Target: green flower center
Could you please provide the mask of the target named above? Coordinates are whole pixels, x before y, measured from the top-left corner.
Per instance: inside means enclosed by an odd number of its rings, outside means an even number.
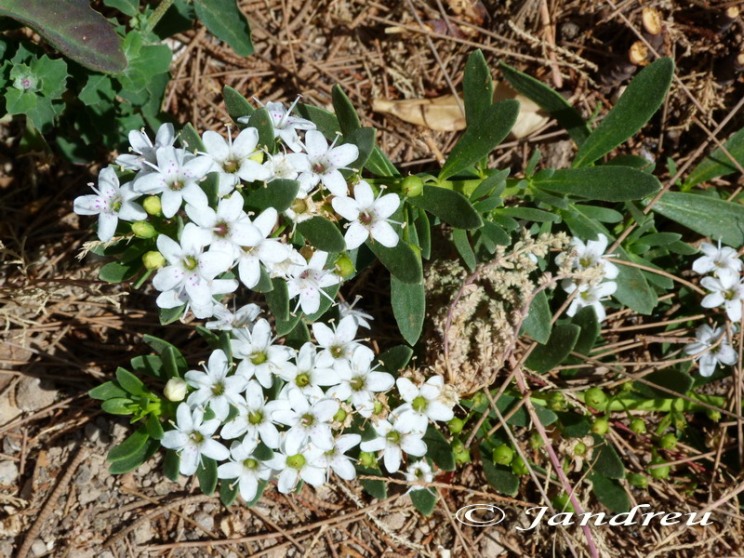
[[[286,460],[286,465],[291,468],[298,469],[302,469],[306,463],[306,460],[304,456],[300,454],[295,454],[297,455],[288,456]]]
[[[219,382],[221,383],[217,383],[212,386],[212,393],[214,396],[218,396],[223,395],[225,391],[225,387],[223,383]]]
[[[178,191],[182,190],[185,186],[185,182],[181,179],[177,179],[172,182],[169,186],[171,191]]]
[[[192,432],[190,435],[190,440],[196,444],[201,444],[205,439],[203,435],[199,432]]]
[[[268,358],[265,352],[255,352],[257,353],[253,353],[250,357],[250,361],[255,365],[259,365],[265,363],[268,359]]]
[[[259,464],[257,460],[250,458],[247,459],[243,461],[243,465],[246,469],[253,470],[257,469]]]
[[[110,204],[110,208],[112,212],[117,213],[120,211],[123,204],[122,200],[120,196],[117,196],[112,200]]]
[[[251,411],[248,415],[248,422],[252,425],[257,425],[263,422],[263,413],[260,411]]]
[[[337,359],[341,358],[344,354],[344,347],[342,346],[335,345],[330,348],[330,352],[333,357],[333,358]]]
[[[412,407],[416,412],[420,413],[426,410],[428,403],[426,399],[422,396],[417,396],[412,402]]]
[[[315,422],[315,416],[310,413],[307,413],[302,416],[300,422],[303,426],[308,427],[312,426]]]
[[[227,173],[234,173],[240,168],[239,162],[232,158],[224,161],[223,165],[223,170]]]
[[[398,445],[400,443],[401,437],[400,433],[399,432],[395,430],[391,430],[391,431],[387,433],[386,438],[390,443]]]
[[[186,270],[191,271],[195,270],[198,266],[198,261],[195,257],[191,256],[187,256],[183,258],[182,263],[183,266]]]
[[[365,378],[361,376],[358,376],[353,378],[350,382],[350,386],[353,391],[360,391],[364,389],[365,385]]]
[[[295,381],[296,385],[301,388],[303,388],[309,385],[310,383],[310,377],[308,373],[301,373],[296,376]]]

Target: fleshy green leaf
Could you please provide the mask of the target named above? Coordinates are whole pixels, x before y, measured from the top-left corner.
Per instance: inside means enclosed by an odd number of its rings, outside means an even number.
[[[540,81],[501,62],[500,67],[504,76],[511,86],[523,95],[533,101],[550,114],[568,133],[577,145],[581,145],[589,136],[591,131],[577,110],[572,107],[560,94]]]
[[[643,273],[637,268],[625,265],[618,264],[619,273],[616,279],[617,289],[613,296],[617,300],[622,304],[641,314],[648,315],[652,312],[658,301],[656,293],[649,285]],[[619,247],[616,252],[623,259],[629,259],[627,253]]]
[[[89,397],[100,400],[105,400],[117,398],[126,398],[128,394],[120,387],[111,381],[108,381],[92,389],[88,393]]]
[[[295,199],[299,189],[299,182],[295,180],[281,179],[276,179],[262,186],[255,190],[245,193],[246,204],[247,206],[260,212],[269,207],[273,207],[279,212],[284,211],[290,207]]]
[[[213,494],[216,488],[218,479],[217,474],[217,465],[216,461],[208,457],[202,456],[200,466],[197,468],[196,475],[199,481],[200,488],[205,495],[209,495]]]
[[[451,152],[440,173],[440,179],[443,180],[456,175],[487,156],[508,134],[516,121],[519,110],[519,103],[514,100],[506,100],[492,105],[484,110],[480,120],[467,128],[458,142]]]
[[[671,58],[660,58],[642,70],[631,82],[613,108],[599,125],[581,145],[573,164],[574,167],[583,167],[591,164],[637,133],[650,119],[662,104],[670,85],[674,71],[674,64]]]
[[[371,496],[379,500],[384,500],[387,496],[387,484],[382,480],[375,480],[365,479],[360,481],[365,491]],[[371,469],[358,465],[357,470],[360,475],[365,475],[374,476],[380,475],[379,469]]]
[[[441,187],[431,186],[424,186],[422,195],[408,199],[411,204],[427,211],[456,228],[463,229],[476,229],[483,226],[483,220],[467,198],[461,193]]]
[[[369,127],[358,128],[344,135],[345,143],[353,144],[357,146],[359,151],[359,156],[350,166],[350,168],[361,169],[365,166],[375,147],[376,129]]]
[[[123,474],[134,470],[140,466],[159,449],[160,445],[157,441],[149,439],[147,441],[140,450],[129,456],[112,462],[109,467],[109,472],[112,474]]]
[[[298,223],[297,230],[315,247],[326,252],[341,252],[345,250],[346,245],[342,234],[337,226],[323,217],[316,216],[308,220]]]
[[[146,429],[140,428],[127,437],[125,440],[110,450],[107,456],[108,461],[116,461],[130,457],[141,451],[149,439],[149,435]]]
[[[625,476],[625,468],[622,461],[613,446],[609,443],[595,435],[595,451],[598,446],[598,451],[595,455],[594,470],[606,477],[612,479],[623,479]]]
[[[445,471],[451,471],[455,469],[455,464],[453,452],[449,444],[440,431],[431,425],[429,425],[423,439],[427,445],[427,457],[431,458],[434,463],[441,469]]]
[[[199,151],[200,152],[205,152],[206,148],[201,138],[196,130],[191,123],[187,123],[180,132],[179,137],[179,141],[183,148],[192,153]]]
[[[528,314],[523,322],[522,329],[522,333],[526,334],[539,343],[544,344],[548,342],[551,332],[551,323],[552,315],[547,296],[545,291],[540,291],[535,297],[530,305]]]
[[[236,122],[238,118],[246,116],[250,117],[256,109],[248,102],[246,98],[233,88],[229,86],[225,86],[223,90],[223,97],[226,109],[231,118]]]
[[[466,121],[468,125],[478,122],[485,111],[492,105],[494,92],[492,77],[484,56],[481,50],[476,50],[469,55],[465,68],[463,82],[463,92]]]
[[[133,404],[132,400],[127,397],[115,398],[104,400],[101,406],[104,411],[113,415],[126,416],[133,414],[132,405]]]
[[[259,145],[267,147],[271,150],[275,144],[275,140],[273,122],[267,108],[261,108],[254,111],[251,115],[248,122],[248,126],[256,128],[258,130],[259,138]]]
[[[454,229],[452,239],[455,247],[470,271],[474,271],[477,263],[475,254],[469,240],[467,231],[460,229]]]
[[[179,477],[180,456],[173,450],[166,450],[163,460],[163,466],[164,476],[170,480],[176,482]]]
[[[167,325],[175,322],[179,320],[185,311],[186,307],[185,305],[174,308],[159,308],[159,320],[162,325]]]
[[[421,281],[423,277],[423,273],[420,255],[407,243],[402,240],[393,248],[387,248],[376,242],[367,241],[366,245],[370,248],[380,261],[392,274],[402,281],[408,283],[417,283]]]
[[[239,493],[239,484],[236,479],[232,479],[226,480],[220,480],[220,486],[219,490],[220,500],[225,506],[229,506],[233,504]]]
[[[140,379],[127,370],[119,366],[116,371],[116,378],[120,386],[130,394],[137,396],[146,395],[148,391]]]
[[[572,324],[563,324],[555,326],[546,345],[539,345],[534,349],[525,362],[526,367],[538,373],[546,373],[559,364],[568,356],[573,349],[578,339],[580,332],[580,328]]]
[[[253,47],[251,39],[251,32],[246,18],[239,8],[235,0],[194,0],[194,6],[197,18],[203,23],[212,34],[229,45],[239,56],[247,57],[253,53]]]
[[[609,479],[603,475],[596,473],[591,473],[588,477],[592,484],[592,490],[599,502],[611,510],[614,514],[625,513],[630,509],[630,500],[626,491],[618,481]]]
[[[668,390],[681,396],[686,394],[692,387],[694,383],[694,379],[688,374],[684,372],[670,368],[654,372],[645,376],[645,380],[644,385],[652,390],[656,397],[667,398],[673,397]],[[661,388],[666,388],[666,390],[653,388],[658,385]]]
[[[654,211],[700,234],[734,247],[738,247],[744,244],[744,206],[736,203],[697,194],[674,192],[666,192],[653,207]]]
[[[644,172],[629,167],[609,166],[586,168],[576,168],[540,171],[532,178],[532,185],[540,189],[595,200],[613,202],[635,200],[641,199],[658,191],[661,186],[657,178]]]
[[[266,294],[266,299],[272,314],[277,320],[288,321],[290,317],[289,298],[287,284],[282,278],[276,278],[272,280],[273,289]]]
[[[104,0],[103,3],[107,6],[114,8],[118,10],[124,14],[130,17],[134,17],[138,13],[139,7],[139,0]]]
[[[355,108],[348,97],[340,86],[337,84],[332,87],[332,100],[333,106],[342,134],[345,136],[360,128],[361,124]]]
[[[413,350],[409,347],[405,345],[398,345],[388,349],[378,356],[378,360],[381,364],[382,369],[397,377],[399,371],[403,369],[409,362],[413,354]]]
[[[52,3],[41,0],[0,0],[0,16],[7,16],[31,27],[63,54],[90,69],[96,71],[114,73],[123,71],[127,65],[127,61],[122,51],[120,40],[113,27],[102,15],[91,8],[88,0],[56,0]]]
[[[145,425],[148,433],[151,438],[155,440],[161,440],[163,436],[164,432],[162,424],[157,416],[153,414],[148,414],[145,420]]]
[[[482,460],[484,475],[488,483],[500,493],[509,496],[515,496],[519,489],[519,478],[510,471],[494,464],[488,457]],[[482,450],[483,455],[488,455],[490,452]]]
[[[409,495],[414,506],[422,515],[429,516],[433,513],[437,500],[437,496],[430,488],[420,489],[411,491]]]
[[[573,351],[581,354],[588,355],[590,351],[593,347],[600,332],[600,322],[598,321],[596,313],[592,307],[584,307],[576,313],[572,320],[573,323],[581,328],[580,334]]]
[[[691,171],[685,182],[685,187],[690,188],[700,183],[712,180],[712,179],[734,173],[739,170],[727,155],[719,148],[710,154]],[[740,165],[744,166],[744,129],[741,129],[732,135],[724,144],[726,150]]]
[[[402,336],[411,345],[415,345],[421,335],[425,314],[425,290],[423,281],[415,283],[406,283],[399,279],[395,275],[391,275],[391,301],[394,315]]]
[[[110,262],[102,266],[99,272],[99,279],[100,279],[109,283],[119,283],[133,278],[143,267],[141,261],[134,261],[128,263]]]

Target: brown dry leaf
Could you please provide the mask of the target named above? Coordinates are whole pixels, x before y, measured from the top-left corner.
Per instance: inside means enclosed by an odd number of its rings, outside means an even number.
[[[454,95],[446,95],[431,99],[413,99],[394,101],[379,98],[373,99],[372,106],[373,111],[393,115],[407,122],[426,127],[435,131],[445,131],[449,132],[463,130],[466,125],[465,117]],[[494,82],[494,101],[499,101],[507,99],[517,99],[520,104],[520,110],[515,124],[511,132],[513,137],[520,139],[528,136],[548,122],[549,118],[533,101],[517,93],[506,84],[499,82]]]

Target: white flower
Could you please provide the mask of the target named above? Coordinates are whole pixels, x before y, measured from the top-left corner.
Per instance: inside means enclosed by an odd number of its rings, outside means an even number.
[[[217,474],[219,479],[237,479],[241,497],[247,502],[254,500],[258,491],[259,481],[268,481],[272,472],[271,468],[265,463],[256,459],[253,455],[257,445],[256,440],[245,440],[241,442],[235,442],[231,445],[229,462],[223,464],[218,467]]]
[[[285,442],[284,452],[275,452],[274,457],[268,464],[273,470],[279,471],[278,484],[278,490],[282,493],[290,493],[295,487],[300,479],[309,484],[316,487],[322,486],[325,482],[326,476],[326,469],[321,459],[323,451],[311,445],[301,448],[293,447]]]
[[[335,142],[329,147],[327,140],[322,133],[316,130],[310,130],[306,133],[305,146],[310,164],[310,171],[302,173],[299,177],[300,185],[303,192],[310,192],[320,181],[334,196],[344,196],[348,194],[348,187],[345,179],[339,169],[345,169],[359,157],[359,151],[356,145],[350,144],[344,144],[335,148]]]
[[[425,460],[421,460],[414,463],[410,464],[405,473],[406,481],[414,484],[410,487],[408,492],[424,489],[426,483],[431,483],[434,478],[433,472],[431,467]]]
[[[358,434],[343,434],[335,439],[334,444],[332,449],[324,452],[320,459],[327,470],[332,470],[341,478],[345,480],[353,480],[356,476],[356,471],[351,458],[344,454],[349,450],[360,443],[362,437]]]
[[[223,305],[216,305],[214,311],[214,316],[218,319],[206,323],[205,327],[210,330],[231,331],[236,329],[249,328],[252,326],[262,311],[258,305],[250,303],[233,312]]]
[[[270,176],[269,170],[260,163],[251,158],[260,153],[257,149],[259,138],[258,129],[250,127],[242,130],[233,143],[229,127],[227,141],[218,133],[211,131],[204,132],[202,139],[207,153],[214,162],[214,168],[223,176],[219,192],[222,197],[227,194],[242,180],[248,182],[269,180]]]
[[[584,307],[589,306],[593,307],[599,321],[603,321],[607,316],[601,301],[612,295],[617,290],[617,283],[610,281],[605,281],[598,285],[582,284],[578,286],[574,283],[563,287],[569,294],[578,289],[577,295],[573,299],[566,312],[567,316],[574,316],[578,310]]]
[[[406,403],[397,408],[394,412],[401,420],[412,423],[415,429],[426,431],[429,420],[445,422],[451,420],[454,416],[452,408],[442,402],[442,393],[444,382],[442,376],[432,376],[422,385],[418,387],[407,378],[398,378],[396,382],[400,395]]]
[[[186,371],[185,378],[190,386],[197,389],[189,395],[187,402],[191,407],[200,406],[204,408],[209,406],[217,418],[222,421],[228,417],[230,404],[239,406],[243,400],[241,393],[246,387],[247,381],[244,377],[236,375],[228,377],[230,366],[227,357],[223,351],[219,349],[211,353],[204,372],[196,370]]]
[[[390,224],[389,218],[398,209],[400,202],[398,195],[393,193],[379,196],[375,199],[371,186],[366,181],[360,181],[354,188],[354,198],[343,196],[332,198],[332,205],[335,211],[350,222],[345,235],[346,247],[350,250],[357,248],[370,237],[384,246],[390,248],[396,246],[399,240],[398,235]]]
[[[383,461],[386,469],[390,474],[398,471],[400,467],[403,453],[419,457],[424,456],[428,448],[423,440],[424,432],[414,430],[412,425],[399,419],[393,424],[386,420],[381,419],[373,424],[377,437],[371,440],[361,442],[360,447],[362,451],[369,452],[383,451]]]
[[[351,400],[352,404],[364,418],[371,416],[374,407],[375,393],[384,392],[390,389],[394,384],[395,380],[391,374],[374,370],[371,365],[374,355],[371,349],[361,345],[354,350],[351,358],[337,361],[334,366],[340,380],[339,384],[330,388],[327,393],[328,397],[333,397],[341,401]]]
[[[585,243],[578,238],[574,237],[571,242],[575,256],[572,262],[573,269],[587,269],[598,265],[603,268],[603,279],[614,279],[618,276],[619,270],[615,265],[607,260],[604,253],[607,248],[608,242],[608,238],[603,234],[599,232],[597,240],[590,240]],[[556,262],[560,265],[562,260],[568,255],[564,253],[556,257]]]
[[[260,233],[258,238],[250,244],[241,246],[238,256],[238,274],[241,282],[247,287],[251,289],[259,283],[261,275],[261,262],[266,266],[283,261],[287,257],[288,248],[278,240],[268,238],[277,222],[278,214],[275,208],[268,208],[253,220],[253,225]]]
[[[705,242],[700,245],[700,249],[705,255],[698,258],[693,262],[692,269],[697,273],[703,275],[711,272],[717,275],[722,271],[737,274],[741,273],[742,267],[742,262],[739,258],[737,251],[730,247],[726,246],[722,247],[719,240],[718,247]]]
[[[358,308],[354,308],[357,303],[361,300],[361,296],[356,295],[355,300],[350,304],[344,301],[340,301],[338,304],[338,311],[341,318],[352,317],[356,323],[358,327],[363,327],[367,329],[371,329],[371,326],[368,320],[373,320],[372,316]]]
[[[235,337],[230,341],[234,358],[242,360],[237,368],[237,374],[243,375],[248,379],[255,377],[263,387],[269,389],[273,384],[274,376],[282,374],[284,369],[291,366],[289,360],[294,353],[289,347],[272,344],[274,340],[271,334],[271,327],[268,321],[263,318],[256,322],[251,331],[245,330],[238,330],[234,332]]]
[[[300,448],[308,441],[320,449],[327,451],[333,449],[333,438],[330,424],[339,407],[339,402],[333,399],[322,399],[311,405],[301,391],[295,389],[287,391],[287,398],[290,404],[291,409],[275,411],[272,415],[272,420],[290,427],[286,434],[285,442],[288,448]]]
[[[717,365],[733,365],[737,362],[738,358],[737,354],[729,342],[727,338],[723,338],[725,332],[723,328],[712,328],[705,323],[697,328],[696,333],[696,342],[685,345],[684,350],[687,355],[696,355],[695,360],[698,360],[699,364],[700,374],[705,377],[711,376],[714,372]]]
[[[729,319],[733,322],[740,322],[742,313],[742,302],[744,299],[744,284],[737,273],[720,270],[718,277],[706,276],[701,281],[701,285],[712,292],[703,298],[701,305],[705,308],[714,308],[723,305]]]
[[[297,130],[313,130],[316,128],[315,124],[308,120],[290,115],[299,100],[299,96],[289,108],[285,108],[283,104],[279,102],[269,102],[265,106],[272,120],[274,134],[274,138],[279,137],[284,143],[288,147],[293,151],[298,152],[302,150],[302,146],[298,135]],[[247,122],[249,117],[242,117],[237,120],[242,123]]]
[[[274,412],[289,409],[289,401],[279,399],[266,402],[261,386],[254,380],[250,380],[247,385],[244,403],[238,406],[238,415],[230,421],[226,423],[221,432],[221,436],[226,439],[233,439],[245,435],[244,440],[255,440],[260,438],[268,448],[279,448],[280,438],[279,432],[271,417]]]
[[[152,170],[151,166],[157,163],[156,153],[158,148],[172,146],[175,141],[175,131],[173,125],[169,123],[165,123],[160,126],[156,134],[154,144],[143,130],[133,130],[129,132],[130,149],[134,154],[123,154],[118,156],[115,161],[125,169],[137,171],[144,173]]]
[[[305,153],[288,153],[280,152],[273,155],[267,155],[267,160],[262,164],[269,174],[268,180],[284,179],[295,180],[302,172],[311,172],[310,163]]]
[[[306,342],[300,349],[296,356],[296,365],[291,367],[285,367],[279,374],[287,383],[284,389],[290,388],[299,390],[306,397],[311,400],[314,396],[313,393],[318,386],[331,386],[339,383],[339,378],[337,373],[331,368],[327,366],[321,366],[316,358],[316,346],[311,342]]]
[[[184,475],[194,475],[200,463],[202,455],[218,461],[226,460],[229,455],[228,449],[211,437],[220,425],[220,419],[203,420],[203,411],[197,408],[192,411],[186,403],[181,403],[178,407],[176,413],[177,422],[176,429],[165,432],[161,441],[162,446],[177,451],[180,457],[179,472]]]
[[[147,215],[140,205],[132,201],[140,197],[139,193],[133,191],[131,182],[120,187],[119,180],[112,167],[106,167],[100,173],[98,179],[98,188],[90,186],[97,194],[77,197],[73,206],[74,212],[80,215],[99,215],[98,227],[97,231],[99,239],[104,242],[109,241],[114,235],[119,219],[126,221],[134,221],[146,219]]]
[[[203,252],[204,247],[209,241],[209,235],[192,223],[186,223],[181,235],[180,244],[164,234],[157,237],[157,247],[170,265],[160,268],[153,280],[153,286],[164,294],[171,291],[181,295],[184,291],[195,305],[208,305],[211,311],[213,307],[212,294],[221,294],[234,291],[237,287],[237,280],[215,279],[216,276],[228,270],[232,264],[232,255],[226,252],[216,251]],[[161,294],[157,302],[159,307],[164,308],[174,296]]]
[[[316,322],[312,324],[313,334],[318,344],[322,349],[318,355],[318,366],[329,366],[340,360],[345,360],[350,358],[354,350],[361,345],[355,339],[358,327],[356,322],[353,317],[346,316],[340,320],[334,329],[320,322]]]
[[[144,194],[161,194],[162,212],[164,217],[171,218],[178,212],[184,200],[197,207],[208,207],[207,196],[198,184],[210,170],[212,163],[211,157],[205,156],[194,157],[183,150],[170,147],[162,147],[157,150],[157,165],[152,165],[154,171],[137,178],[134,183],[134,190]]]
[[[230,253],[237,257],[242,246],[254,246],[263,240],[262,233],[252,224],[250,219],[243,209],[243,196],[237,191],[231,195],[220,200],[215,210],[207,206],[195,206],[187,204],[185,210],[191,221],[209,233],[211,248]]]
[[[340,282],[340,278],[330,271],[324,269],[328,255],[328,253],[321,251],[316,251],[306,265],[296,269],[287,281],[290,300],[299,296],[297,307],[301,307],[306,316],[317,312],[320,306],[320,299],[321,295],[331,298],[322,289],[332,286]]]

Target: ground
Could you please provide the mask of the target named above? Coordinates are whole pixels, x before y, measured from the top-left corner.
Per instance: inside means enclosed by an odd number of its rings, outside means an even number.
[[[527,483],[514,502],[496,495],[475,464],[436,479],[442,498],[431,518],[420,517],[401,487],[392,486],[388,500],[374,502],[354,484],[334,483],[319,491],[305,487],[300,494],[284,497],[271,488],[255,508],[221,506],[218,498],[202,496],[194,482],[169,482],[161,474],[157,455],[135,473],[112,477],[107,471],[105,453],[127,434],[128,423],[106,416],[85,392],[113,375],[115,368],[144,351],[140,335],[147,331],[187,347],[192,340],[189,328],[169,327],[166,334],[152,310],[152,294],[98,282],[95,257],[77,258],[92,232],[71,210],[73,197],[82,194],[98,168],[67,165],[32,150],[17,158],[17,123],[5,122],[0,157],[0,224],[3,266],[0,270],[0,318],[4,322],[0,359],[0,556],[108,557],[119,556],[505,556],[587,555],[581,531],[557,529],[526,536],[506,525],[478,529],[459,524],[452,515],[464,504],[486,502],[504,506],[511,520],[520,506],[539,505],[539,493]],[[182,123],[192,122],[197,129],[223,130],[229,119],[222,104],[221,90],[225,84],[260,102],[296,99],[329,107],[331,86],[340,83],[357,108],[364,123],[378,128],[381,148],[404,170],[421,171],[443,159],[460,134],[447,123],[419,125],[374,111],[380,100],[435,99],[460,90],[466,55],[481,47],[498,81],[498,62],[507,62],[557,88],[588,117],[611,106],[638,66],[628,62],[628,50],[638,40],[676,58],[677,72],[672,91],[659,116],[626,149],[656,161],[660,176],[668,156],[680,166],[698,160],[701,154],[744,123],[737,104],[742,95],[741,65],[735,60],[742,47],[741,18],[729,22],[723,10],[736,2],[517,0],[507,2],[460,0],[318,0],[244,0],[239,3],[250,19],[257,53],[242,59],[198,28],[175,37],[173,77],[163,108]],[[735,507],[715,527],[596,533],[601,556],[721,556],[741,554],[742,526]],[[573,146],[553,122],[544,122],[525,137],[509,139],[493,153],[493,165],[519,171],[537,146],[556,167],[569,163]],[[681,493],[659,482],[640,498],[700,507],[730,494],[736,480],[721,475],[704,496]],[[658,39],[644,32],[641,19],[643,7],[656,7],[664,20]],[[197,362],[205,352],[193,342],[189,358]],[[364,288],[375,293],[374,276]],[[720,186],[735,188],[735,180]]]

